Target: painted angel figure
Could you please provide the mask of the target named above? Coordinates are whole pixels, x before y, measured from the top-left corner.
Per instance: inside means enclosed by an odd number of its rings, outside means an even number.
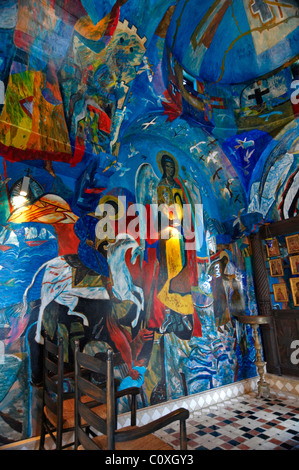
[[[195,325],[193,316],[194,310],[191,287],[197,284],[196,257],[196,250],[186,250],[183,219],[184,205],[188,205],[190,198],[188,191],[183,182],[178,176],[179,166],[173,155],[166,151],[160,151],[157,156],[157,163],[163,177],[158,178],[152,166],[147,163],[141,165],[138,170],[136,178],[136,198],[138,203],[146,206],[146,220],[140,220],[140,237],[143,241],[145,249],[144,254],[144,260],[147,264],[146,269],[151,270],[149,264],[158,264],[159,268],[151,272],[151,276],[155,278],[155,289],[152,304],[154,308],[148,314],[148,326],[171,331],[171,318],[165,318],[165,311],[170,312],[176,319],[178,314],[184,327],[180,336],[186,338],[193,334],[200,335],[200,325]],[[163,323],[167,324],[164,329]],[[156,251],[154,256],[152,250]]]

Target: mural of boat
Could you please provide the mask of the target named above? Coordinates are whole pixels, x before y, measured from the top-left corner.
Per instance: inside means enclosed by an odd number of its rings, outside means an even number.
[[[16,234],[12,229],[2,226],[2,230],[0,234],[0,251],[4,252],[11,249],[17,247],[18,249],[19,245],[19,242]]]
[[[37,246],[39,246],[47,242],[52,239],[56,239],[54,235],[47,229],[43,227],[39,230],[35,227],[25,227],[25,241],[27,245],[32,247]]]

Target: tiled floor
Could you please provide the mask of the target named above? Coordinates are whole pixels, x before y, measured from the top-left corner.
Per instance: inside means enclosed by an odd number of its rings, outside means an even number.
[[[192,451],[201,450],[299,450],[299,395],[290,395],[285,392],[272,389],[270,398],[257,398],[255,391],[246,393],[242,395],[233,397],[228,400],[190,412],[190,416],[187,422],[188,450]],[[174,447],[175,450],[179,450],[179,423],[177,422],[169,427],[155,433]],[[38,440],[34,438],[21,442],[17,450],[38,450]],[[8,444],[7,448],[11,450],[15,449]],[[72,432],[68,440],[73,441]]]
[[[299,398],[271,392],[270,398],[256,398],[256,393],[250,393],[201,410],[191,413],[187,422],[188,450],[299,450]],[[178,425],[156,432],[159,436],[172,445],[175,449],[179,449],[179,436]]]

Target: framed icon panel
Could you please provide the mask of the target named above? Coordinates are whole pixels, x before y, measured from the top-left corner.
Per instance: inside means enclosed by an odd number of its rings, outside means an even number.
[[[282,259],[278,258],[279,259],[270,259],[269,262],[270,274],[272,277],[276,277],[283,276],[284,274],[284,270],[283,266]]]
[[[298,253],[299,253],[299,234],[295,234],[295,235],[288,236],[285,238],[288,252],[289,254]]]
[[[297,278],[290,278],[290,282],[294,306],[299,306],[299,277]]]
[[[290,262],[291,272],[293,274],[299,274],[299,255],[294,255],[296,256],[290,256],[289,258]]]
[[[274,298],[276,302],[288,302],[288,294],[287,290],[286,285],[285,283],[280,283],[276,284],[273,284],[273,288]]]
[[[280,251],[278,241],[277,239],[273,239],[271,245],[266,243],[267,254],[269,258],[272,257],[278,256],[280,255]]]

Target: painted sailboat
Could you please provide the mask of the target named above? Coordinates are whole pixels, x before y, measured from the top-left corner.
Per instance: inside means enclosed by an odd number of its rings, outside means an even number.
[[[39,246],[46,242],[47,242],[52,239],[54,240],[56,239],[54,235],[47,229],[42,227],[39,231],[36,227],[26,227],[25,230],[25,241],[28,246]]]
[[[2,230],[0,234],[0,251],[4,252],[13,248],[19,248],[19,242],[17,236],[13,230],[6,227],[2,226]]]

